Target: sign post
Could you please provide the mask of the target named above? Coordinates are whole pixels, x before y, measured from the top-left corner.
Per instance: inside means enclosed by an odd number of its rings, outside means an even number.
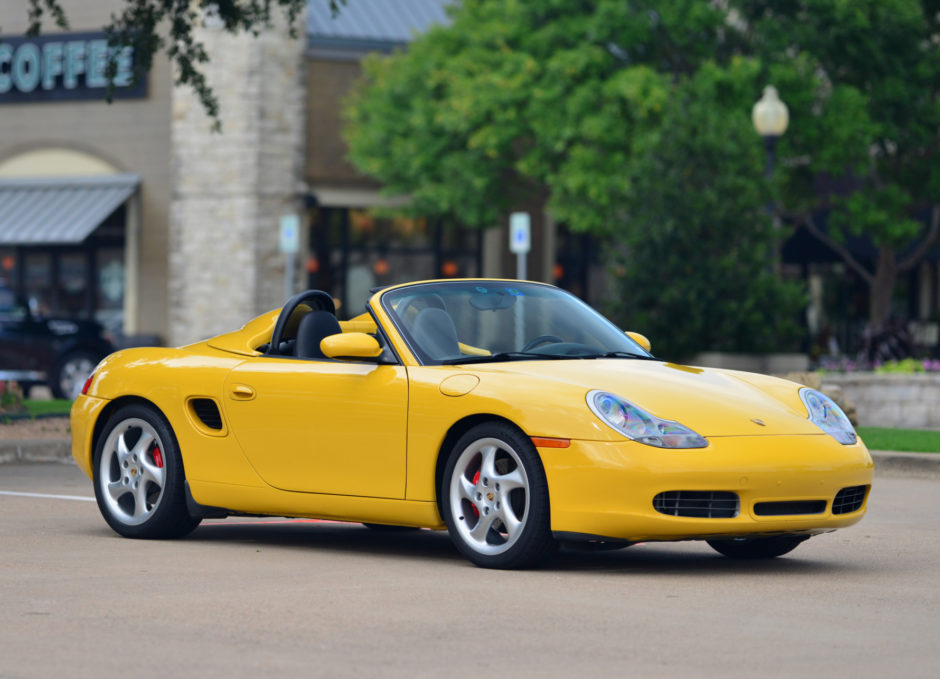
[[[530,215],[526,212],[515,212],[510,215],[510,235],[509,250],[517,255],[517,271],[516,278],[524,281],[527,277],[526,257],[531,248],[531,222]]]
[[[510,251],[517,255],[517,268],[516,279],[525,280],[527,276],[526,258],[531,248],[531,222],[530,215],[526,212],[515,212],[510,215],[509,244]],[[514,339],[516,350],[521,350],[525,343],[524,330],[525,306],[523,297],[519,296],[514,307]]]
[[[292,296],[294,289],[295,265],[295,257],[299,250],[300,236],[300,220],[298,215],[294,214],[280,216],[279,250],[285,255],[285,300]]]

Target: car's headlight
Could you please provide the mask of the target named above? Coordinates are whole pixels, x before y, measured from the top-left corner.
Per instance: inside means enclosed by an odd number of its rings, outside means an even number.
[[[634,441],[656,447],[677,449],[706,447],[708,443],[705,438],[679,423],[658,418],[629,402],[611,393],[593,389],[587,395],[587,402],[592,411],[609,426],[619,433]]]
[[[854,444],[857,440],[857,436],[848,418],[841,409],[831,398],[816,390],[809,388],[802,388],[799,392],[800,397],[807,409],[810,421],[817,425],[820,429],[844,445]]]

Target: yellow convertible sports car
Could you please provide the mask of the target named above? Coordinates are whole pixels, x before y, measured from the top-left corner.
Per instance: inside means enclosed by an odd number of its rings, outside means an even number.
[[[121,535],[140,538],[182,537],[204,518],[243,514],[325,518],[384,526],[446,528],[458,550],[479,566],[514,569],[539,563],[561,541],[615,547],[643,541],[705,540],[720,553],[734,557],[766,558],[782,555],[813,535],[856,523],[864,514],[873,472],[872,459],[840,408],[824,394],[787,381],[750,373],[689,367],[655,359],[642,335],[623,332],[575,297],[548,284],[481,279],[420,282],[376,290],[361,317],[338,322],[331,296],[317,290],[297,294],[284,307],[251,320],[242,329],[182,348],[137,348],[114,353],[99,364],[72,408],[73,455],[93,481],[98,504],[107,523]]]

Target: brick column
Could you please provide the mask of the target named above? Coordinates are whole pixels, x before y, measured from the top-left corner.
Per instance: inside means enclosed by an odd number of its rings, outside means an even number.
[[[305,44],[304,17],[298,18],[298,38],[290,39],[285,22],[278,16],[273,26],[257,35],[231,35],[218,28],[202,27],[198,32],[212,60],[202,67],[219,101],[223,131],[216,134],[191,88],[174,86],[172,113],[173,190],[170,220],[169,313],[168,343],[172,345],[191,342],[236,328],[254,316],[283,304],[284,258],[277,250],[280,214],[299,211],[303,184],[305,79],[303,75]]]

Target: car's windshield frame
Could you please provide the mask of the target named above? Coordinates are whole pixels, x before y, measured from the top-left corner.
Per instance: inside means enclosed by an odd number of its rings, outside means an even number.
[[[536,361],[593,359],[598,358],[617,358],[656,359],[651,354],[595,309],[573,294],[555,286],[539,282],[492,279],[462,279],[450,281],[432,281],[392,287],[379,292],[379,304],[392,325],[420,366],[454,365],[527,360]],[[404,294],[426,291],[429,297],[436,291],[452,287],[464,288],[473,285],[502,286],[519,290],[541,288],[569,300],[601,325],[609,329],[612,337],[622,338],[622,344],[619,349],[580,354],[560,355],[549,353],[514,351],[493,352],[490,356],[469,355],[458,357],[436,359],[430,356],[422,347],[393,306]]]

